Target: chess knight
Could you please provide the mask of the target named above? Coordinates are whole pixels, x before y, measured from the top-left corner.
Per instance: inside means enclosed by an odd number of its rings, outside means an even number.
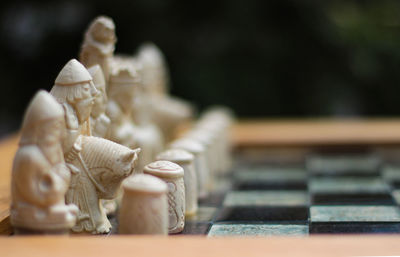
[[[84,41],[82,45],[79,59],[82,64],[86,67],[91,67],[97,64],[101,66],[106,82],[108,82],[110,73],[110,69],[116,42],[115,25],[112,19],[104,16],[100,16],[95,19],[89,26],[85,34]]]
[[[44,91],[39,91],[32,100],[26,112],[23,123],[21,139],[19,144],[19,148],[15,156],[12,171],[11,195],[12,199],[11,210],[11,224],[18,230],[23,230],[34,231],[40,233],[56,233],[67,231],[75,224],[78,208],[72,204],[66,205],[64,199],[70,180],[70,172],[65,163],[61,143],[64,132],[64,112],[62,108],[50,94]]]
[[[66,195],[66,202],[76,204],[79,209],[77,224],[71,229],[75,232],[87,232],[95,234],[107,233],[111,230],[111,225],[100,202],[101,199],[114,199],[123,179],[130,175],[133,171],[139,149],[133,150],[105,139],[91,136],[90,115],[98,92],[93,84],[91,76],[84,66],[75,60],[71,60],[64,67],[59,74],[51,91],[58,101],[64,107],[67,136],[63,146],[65,159],[72,175],[69,189]]]

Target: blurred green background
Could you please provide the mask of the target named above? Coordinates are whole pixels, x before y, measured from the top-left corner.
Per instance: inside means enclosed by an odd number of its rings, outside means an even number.
[[[332,116],[399,116],[400,109],[400,0],[364,1],[311,1],[285,0],[263,1],[231,1],[135,0],[130,1],[116,0],[87,1],[2,1],[0,13],[0,79],[2,88],[0,96],[0,133],[4,134],[17,129],[28,101],[39,88],[50,89],[57,74],[68,60],[77,57],[84,32],[90,21],[98,15],[103,14],[112,17],[116,23],[118,41],[115,52],[130,54],[144,41],[152,41],[160,47],[166,56],[171,73],[172,93],[195,103],[200,110],[211,104],[222,104],[231,107],[239,117],[299,117]]]

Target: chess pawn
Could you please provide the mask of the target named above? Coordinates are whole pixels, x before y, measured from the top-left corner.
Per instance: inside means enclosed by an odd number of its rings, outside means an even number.
[[[195,169],[193,161],[194,161],[194,156],[190,153],[184,150],[180,149],[169,149],[157,155],[157,160],[164,160],[173,162],[181,166],[184,170],[185,199],[185,216],[189,217],[195,215],[197,211],[198,207],[198,190],[197,192],[198,185]]]
[[[21,139],[19,144],[19,148],[15,156],[12,170],[11,193],[11,208],[10,219],[16,234],[21,233],[65,233],[75,224],[78,208],[74,205],[66,205],[64,198],[70,179],[70,172],[65,164],[61,144],[63,134],[64,120],[64,112],[62,108],[50,94],[41,89],[34,97],[26,111],[22,127]]]
[[[194,155],[194,164],[196,172],[198,183],[198,195],[200,199],[204,198],[208,195],[209,173],[209,169],[205,155],[205,149],[203,145],[195,140],[182,138],[172,142],[169,147],[175,149],[182,149],[187,151]]]
[[[208,183],[207,186],[208,190],[212,190],[214,189],[215,179],[216,178],[215,163],[217,155],[215,147],[213,140],[213,136],[209,133],[206,132],[208,131],[201,130],[195,129],[197,130],[191,130],[185,134],[184,134],[183,138],[186,139],[194,140],[202,144],[204,148],[204,155],[206,160],[207,166],[209,173]]]
[[[100,16],[95,19],[89,26],[85,34],[84,41],[81,47],[81,51],[79,57],[79,59],[85,67],[91,67],[97,64],[101,66],[106,82],[108,82],[111,68],[113,55],[115,48],[116,39],[115,32],[115,25],[112,19],[104,16]]]
[[[90,119],[91,131],[93,136],[105,138],[108,134],[108,130],[111,122],[109,117],[105,114],[107,103],[106,84],[103,73],[99,65],[95,65],[88,69],[89,72],[93,79],[93,82],[98,92],[94,99],[94,104],[90,115]]]
[[[166,161],[156,161],[145,166],[144,173],[155,176],[161,179],[168,184],[168,203],[169,225],[168,230],[169,234],[173,234],[181,232],[184,228],[185,220],[185,191],[184,182],[183,175],[184,177],[184,172],[183,168],[176,164],[172,162]]]
[[[167,235],[168,231],[168,208],[167,193],[168,189],[167,184],[157,177],[145,174],[138,174],[129,177],[123,181],[123,197],[119,215],[119,234],[142,234],[163,235]]]

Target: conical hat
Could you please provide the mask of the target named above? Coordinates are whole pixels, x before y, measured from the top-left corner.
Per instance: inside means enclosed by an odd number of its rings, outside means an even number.
[[[88,69],[88,71],[92,77],[93,78],[93,82],[98,90],[105,91],[105,87],[106,83],[105,80],[104,75],[100,66],[96,64]],[[99,88],[99,86],[101,87],[103,88]]]
[[[57,102],[53,96],[44,90],[41,90],[36,93],[34,97],[31,101],[25,113],[25,115],[22,128],[29,128],[34,124],[40,121],[49,120],[55,118],[64,117],[64,111],[61,105]]]
[[[92,80],[91,76],[87,70],[80,62],[75,59],[71,59],[63,68],[59,74],[58,75],[55,81],[55,84],[60,85],[73,85],[84,82],[88,82]]]

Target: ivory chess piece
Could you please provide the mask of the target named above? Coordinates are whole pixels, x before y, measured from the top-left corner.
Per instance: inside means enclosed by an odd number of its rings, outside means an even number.
[[[184,176],[184,172],[183,168],[176,164],[172,162],[166,161],[156,161],[145,166],[143,173],[155,176],[161,179],[168,184],[168,207],[169,223],[168,230],[169,234],[179,233],[184,229],[185,219],[185,197]]]
[[[142,81],[139,75],[139,81],[137,85],[134,89],[134,95],[132,103],[132,110],[131,115],[134,126],[134,147],[141,148],[141,153],[140,157],[138,161],[138,170],[143,170],[144,166],[149,163],[155,160],[157,154],[163,150],[163,142],[162,133],[157,126],[152,123],[151,116],[151,108],[150,103],[147,96],[144,91]],[[140,66],[136,63],[136,69],[140,75],[141,74],[141,70]]]
[[[66,202],[75,204],[80,208],[76,225],[71,229],[75,232],[102,233],[106,233],[110,231],[111,226],[100,203],[100,199],[110,199],[114,198],[121,182],[124,178],[132,173],[138,150],[133,150],[104,139],[95,137],[91,137],[90,114],[94,103],[94,99],[98,93],[92,81],[92,78],[84,66],[75,60],[70,60],[59,73],[51,92],[63,107],[65,112],[64,116],[66,123],[66,127],[67,135],[63,145],[63,151],[67,165],[71,172],[71,183],[66,195]]]
[[[110,77],[108,94],[109,100],[107,105],[106,114],[111,120],[109,139],[117,143],[130,147],[134,145],[134,128],[131,115],[132,107],[134,96],[134,89],[139,82],[139,76],[136,71],[136,70],[129,66],[118,66],[113,71]]]
[[[197,211],[198,207],[198,190],[197,192],[198,184],[196,174],[193,161],[195,157],[190,153],[184,150],[180,149],[169,149],[157,155],[157,160],[164,160],[173,162],[181,166],[184,170],[185,199],[185,216],[189,217],[195,215]]]
[[[146,43],[141,46],[138,51],[137,58],[143,66],[143,82],[144,88],[149,97],[151,103],[153,122],[162,130],[164,141],[169,142],[174,136],[176,127],[184,121],[189,120],[193,114],[193,107],[187,102],[169,95],[169,77],[164,56],[158,48],[153,43]]]
[[[105,138],[108,136],[108,132],[111,121],[109,117],[105,114],[107,103],[106,82],[102,71],[100,65],[95,65],[88,69],[89,72],[93,79],[93,82],[98,92],[98,93],[94,99],[94,104],[91,112],[90,117],[91,132],[93,136]]]
[[[128,177],[123,183],[123,188],[124,192],[119,217],[119,234],[148,234],[167,235],[168,231],[168,215],[167,184],[158,178],[157,177],[145,174],[139,174]]]
[[[19,144],[19,148],[15,156],[12,170],[11,193],[11,208],[10,219],[16,234],[25,232],[38,233],[60,233],[68,231],[75,224],[78,208],[73,204],[66,205],[64,199],[70,179],[70,173],[65,164],[61,144],[64,126],[64,112],[62,108],[52,96],[45,91],[41,90],[33,98],[26,111],[22,127],[21,139]]]
[[[209,169],[207,161],[205,154],[205,150],[204,146],[200,143],[194,140],[187,138],[182,138],[172,142],[168,147],[175,149],[182,149],[187,151],[194,155],[194,163],[198,184],[197,182],[198,187],[197,189],[199,198],[204,198],[208,195],[209,173]]]
[[[82,45],[80,54],[79,58],[83,65],[89,68],[97,64],[101,66],[106,82],[108,82],[110,74],[112,63],[113,54],[115,49],[115,44],[117,40],[115,33],[115,25],[112,19],[108,17],[104,16],[99,16],[90,24],[85,34],[84,41]]]

